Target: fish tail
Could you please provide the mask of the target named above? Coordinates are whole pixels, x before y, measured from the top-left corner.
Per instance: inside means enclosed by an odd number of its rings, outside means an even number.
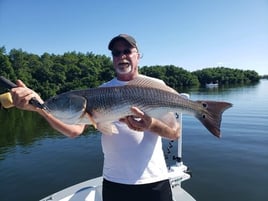
[[[196,114],[196,116],[201,122],[211,133],[217,137],[220,137],[221,135],[220,128],[221,124],[222,114],[225,110],[233,106],[232,105],[232,104],[227,102],[207,101],[195,101],[197,102],[200,104],[201,104],[202,109],[200,113]]]

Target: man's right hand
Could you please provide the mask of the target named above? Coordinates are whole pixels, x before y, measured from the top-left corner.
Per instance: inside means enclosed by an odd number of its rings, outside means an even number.
[[[25,110],[34,111],[38,111],[38,108],[29,104],[29,102],[32,98],[36,98],[42,105],[44,101],[41,98],[36,92],[26,86],[21,80],[17,80],[16,84],[17,84],[18,87],[12,88],[10,92],[11,92],[13,103],[17,108]]]

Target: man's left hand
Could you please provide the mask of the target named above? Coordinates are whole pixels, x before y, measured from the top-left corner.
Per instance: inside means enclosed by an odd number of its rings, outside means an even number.
[[[120,121],[126,123],[130,129],[132,129],[136,131],[144,131],[149,129],[152,123],[152,118],[145,113],[140,110],[139,108],[135,107],[131,107],[131,110],[134,114],[135,115],[131,115],[124,118],[120,119]]]

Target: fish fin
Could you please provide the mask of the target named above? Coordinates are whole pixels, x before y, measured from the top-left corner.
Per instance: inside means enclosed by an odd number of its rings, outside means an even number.
[[[102,123],[97,123],[97,129],[100,131],[104,134],[110,135],[114,134],[118,134],[119,132],[116,126],[111,122],[100,122]]]
[[[162,116],[159,120],[163,122],[169,126],[171,128],[176,130],[178,127],[178,121],[177,121],[175,113],[171,112],[168,113]]]
[[[95,129],[97,129],[104,134],[110,135],[114,134],[118,134],[119,132],[115,125],[111,122],[106,122],[96,123],[96,122],[93,117],[94,116],[91,116],[88,112],[87,114],[88,118]]]
[[[222,114],[225,110],[233,106],[232,105],[232,104],[227,102],[207,101],[195,101],[200,104],[201,104],[202,108],[203,108],[201,113],[196,114],[196,116],[200,121],[211,133],[217,137],[219,137],[221,136],[220,129],[221,124]]]
[[[88,113],[86,113],[88,118],[89,119],[91,124],[92,124],[95,129],[97,129],[97,125],[93,117]]]
[[[96,129],[95,125],[96,126],[93,122],[96,122],[91,118],[93,117],[89,117],[89,116],[86,112],[85,114],[81,116],[78,122],[75,123],[79,124],[83,124],[94,125],[92,126]]]
[[[177,94],[178,94],[178,92],[172,88],[166,85],[162,80],[158,80],[158,79],[145,76],[139,76],[133,80],[130,81],[126,84],[129,86],[133,85],[138,86],[154,88],[162,90],[171,92]]]

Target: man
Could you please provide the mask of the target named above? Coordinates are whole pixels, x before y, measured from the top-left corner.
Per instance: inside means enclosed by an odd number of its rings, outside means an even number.
[[[155,201],[172,201],[172,195],[171,190],[167,174],[167,170],[162,149],[162,144],[161,137],[175,139],[179,137],[179,125],[177,124],[170,126],[159,120],[152,118],[135,107],[130,108],[135,116],[128,116],[114,123],[120,133],[116,135],[102,135],[102,147],[104,155],[103,179],[103,201],[129,201],[133,200],[146,201],[150,200]],[[113,64],[117,77],[102,85],[101,87],[119,86],[125,84],[129,81],[141,76],[151,79],[157,79],[147,77],[139,74],[138,69],[138,64],[140,57],[139,49],[134,38],[125,34],[120,34],[112,39],[107,47],[112,51],[113,60]],[[22,81],[17,80],[18,87],[11,90],[14,105],[18,108],[37,112],[47,120],[53,128],[69,137],[74,137],[79,135],[84,131],[85,125],[67,125],[57,119],[50,114],[43,110],[36,108],[29,104],[29,100],[34,97],[42,103],[44,102],[35,92],[25,86]],[[157,80],[161,83],[164,84],[162,80]]]

